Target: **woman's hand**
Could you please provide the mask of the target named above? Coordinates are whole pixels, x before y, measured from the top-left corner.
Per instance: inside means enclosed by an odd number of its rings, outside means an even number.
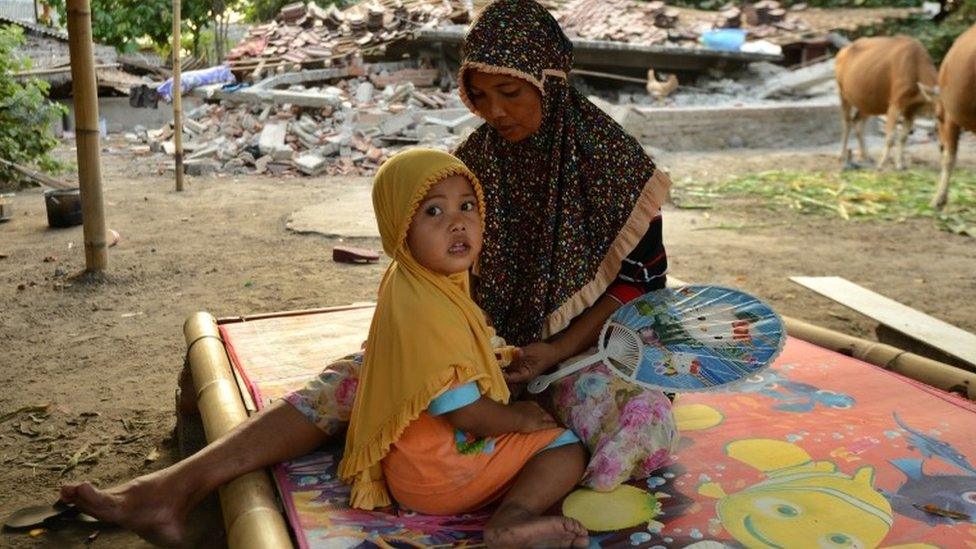
[[[541,430],[558,427],[556,420],[536,402],[530,401],[517,401],[508,405],[519,413],[518,432],[523,433],[529,433]]]
[[[545,342],[537,342],[526,346],[515,349],[514,356],[512,362],[503,372],[505,379],[508,383],[522,383],[530,381],[561,361],[561,357],[557,349],[553,344]]]

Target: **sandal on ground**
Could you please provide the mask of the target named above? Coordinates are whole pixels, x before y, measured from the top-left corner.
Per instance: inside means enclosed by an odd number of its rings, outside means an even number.
[[[94,525],[99,523],[98,519],[81,512],[77,507],[65,503],[60,500],[51,505],[28,506],[15,511],[4,520],[4,529],[17,531],[43,527],[48,527],[63,523],[86,524]]]

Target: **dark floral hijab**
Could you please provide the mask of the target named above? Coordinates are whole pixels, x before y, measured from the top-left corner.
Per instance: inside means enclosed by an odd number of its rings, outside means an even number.
[[[573,63],[572,45],[548,11],[532,0],[498,0],[484,10],[466,36],[464,61],[459,74],[461,98],[473,112],[477,112],[465,88],[465,72],[471,70],[505,74],[524,79],[538,88],[543,95],[543,120],[539,131],[519,143],[510,143],[486,123],[476,130],[455,152],[483,182],[486,197],[487,221],[484,247],[478,269],[477,301],[488,312],[499,332],[509,343],[523,345],[557,332],[600,297],[620,270],[621,262],[646,232],[650,218],[656,214],[669,183],[664,176],[655,177],[655,165],[634,138],[566,82]]]

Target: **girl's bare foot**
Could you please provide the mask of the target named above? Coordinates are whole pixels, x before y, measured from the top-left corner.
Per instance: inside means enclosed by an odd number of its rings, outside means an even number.
[[[589,544],[588,533],[584,526],[573,518],[552,516],[537,516],[524,509],[520,509],[513,506],[506,509],[499,509],[486,526],[485,533],[485,543],[490,548],[515,548],[534,547],[557,548],[586,548]]]
[[[61,488],[61,499],[76,506],[84,512],[102,521],[115,524],[132,531],[155,545],[176,546],[184,543],[184,525],[190,504],[190,498],[178,492],[160,475],[147,475],[110,489],[99,489],[86,482],[73,485],[66,485]]]

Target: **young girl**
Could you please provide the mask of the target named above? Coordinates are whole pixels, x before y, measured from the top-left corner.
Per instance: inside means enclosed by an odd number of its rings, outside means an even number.
[[[533,402],[509,403],[509,392],[490,344],[492,333],[481,310],[469,295],[469,271],[481,251],[484,219],[482,190],[478,181],[462,162],[447,153],[416,148],[393,156],[375,175],[373,202],[385,251],[393,260],[380,285],[377,308],[373,319],[339,473],[352,486],[351,505],[366,510],[391,504],[390,494],[403,507],[427,514],[453,514],[475,510],[501,497],[501,502],[484,530],[488,546],[521,547],[531,545],[587,547],[587,531],[572,518],[540,516],[578,483],[585,464],[585,452],[573,432],[558,427],[552,417]]]

